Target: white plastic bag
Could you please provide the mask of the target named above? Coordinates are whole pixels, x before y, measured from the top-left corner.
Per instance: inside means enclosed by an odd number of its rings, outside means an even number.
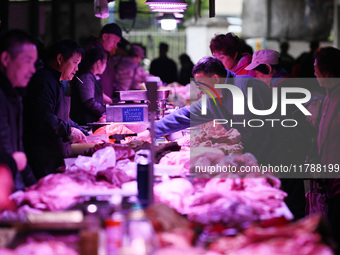
[[[81,156],[80,154],[74,162],[68,162],[72,164],[71,165],[67,165],[68,161],[65,161],[66,166],[66,170],[72,171],[83,170],[95,175],[98,171],[105,170],[108,168],[113,167],[116,165],[116,156],[114,148],[110,146],[109,146],[95,152],[92,156],[93,157]]]

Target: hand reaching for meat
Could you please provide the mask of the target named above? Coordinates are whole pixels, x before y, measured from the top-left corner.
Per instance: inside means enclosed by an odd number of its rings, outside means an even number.
[[[71,133],[69,137],[68,137],[71,142],[71,143],[75,143],[86,142],[86,137],[83,133],[83,132],[76,128],[72,127],[71,129]]]

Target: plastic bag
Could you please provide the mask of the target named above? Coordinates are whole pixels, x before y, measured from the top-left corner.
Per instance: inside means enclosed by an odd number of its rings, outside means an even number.
[[[79,155],[76,160],[75,160],[71,166],[66,165],[66,169],[70,171],[77,171],[78,169],[83,170],[95,175],[99,171],[114,167],[116,164],[116,156],[114,148],[110,146],[109,146],[95,152],[92,156],[92,157],[83,156]]]

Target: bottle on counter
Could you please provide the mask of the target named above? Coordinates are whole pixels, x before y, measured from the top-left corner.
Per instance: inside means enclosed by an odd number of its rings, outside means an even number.
[[[101,247],[102,234],[101,231],[101,222],[99,218],[96,214],[90,214],[85,216],[85,228],[80,231],[80,255],[102,255],[103,253]]]
[[[153,202],[153,173],[151,173],[150,165],[151,163],[151,154],[150,150],[146,149],[142,149],[137,152],[135,156],[135,161],[137,164],[137,180],[138,194],[138,198],[143,208],[145,208]]]
[[[105,225],[106,241],[107,245],[106,247],[107,251],[107,255],[118,255],[119,253],[120,248],[122,247],[123,233],[124,216],[123,215],[120,211],[117,211],[112,214],[112,216],[105,220]]]
[[[113,207],[113,213],[107,218],[106,218],[104,222],[106,238],[106,255],[118,255],[119,253],[119,249],[121,248],[122,244],[123,230],[123,226],[125,219],[125,217],[122,210],[122,202],[123,198],[120,194],[116,194],[111,196],[111,203]]]
[[[144,211],[139,203],[134,203],[131,205],[131,209],[127,217],[124,228],[123,241],[122,248],[120,254],[123,255],[147,255],[152,254],[157,246],[154,230],[152,224],[146,216]]]

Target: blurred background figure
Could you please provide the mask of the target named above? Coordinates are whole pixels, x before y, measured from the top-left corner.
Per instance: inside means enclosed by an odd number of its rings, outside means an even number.
[[[293,77],[304,78],[314,78],[312,79],[308,79],[308,81],[304,82],[304,84],[308,84],[308,91],[309,89],[312,93],[325,94],[326,94],[325,88],[319,85],[316,79],[315,80],[314,68],[314,64],[315,56],[319,48],[319,41],[311,41],[309,45],[311,49],[307,52],[303,52],[296,60],[292,70],[292,75]]]
[[[315,54],[319,47],[319,41],[311,41],[309,45],[311,49],[307,52],[303,52],[296,60],[296,62],[293,68],[293,74],[295,77],[306,78],[315,78],[314,71],[314,66]]]
[[[242,52],[245,53],[250,53],[248,54],[253,55],[254,52],[252,47],[248,44],[247,44],[246,40],[245,40],[241,38],[240,38],[242,45]]]
[[[163,82],[164,83],[168,84],[177,81],[177,66],[175,62],[172,59],[168,58],[167,54],[169,47],[170,46],[166,43],[162,42],[159,45],[159,57],[153,60],[152,61],[150,67],[150,74],[160,77],[160,78]]]
[[[289,43],[286,41],[282,41],[284,42],[280,43],[280,53],[279,64],[289,73],[291,73],[295,60],[288,52],[289,48]]]
[[[87,50],[79,66],[79,70],[77,73],[82,83],[77,79],[72,79],[71,92],[71,108],[70,115],[71,119],[78,123],[80,125],[86,125],[89,123],[98,122],[102,117],[105,123],[105,118],[104,114],[106,109],[103,99],[102,85],[98,76],[103,73],[106,67],[108,56],[102,46],[98,45],[97,47],[94,47]]]
[[[140,90],[143,83],[145,83],[148,77],[156,77],[150,74],[141,66],[141,62],[145,56],[145,52],[142,46],[137,44],[132,44],[127,49],[127,56],[121,56],[115,68],[115,82],[117,86],[117,91],[136,90]],[[162,85],[162,82],[160,81],[159,85]]]
[[[190,83],[190,79],[193,78],[192,71],[194,65],[192,61],[188,55],[184,53],[179,56],[179,58],[181,66],[179,76],[178,83],[182,85],[186,85],[186,84]]]

